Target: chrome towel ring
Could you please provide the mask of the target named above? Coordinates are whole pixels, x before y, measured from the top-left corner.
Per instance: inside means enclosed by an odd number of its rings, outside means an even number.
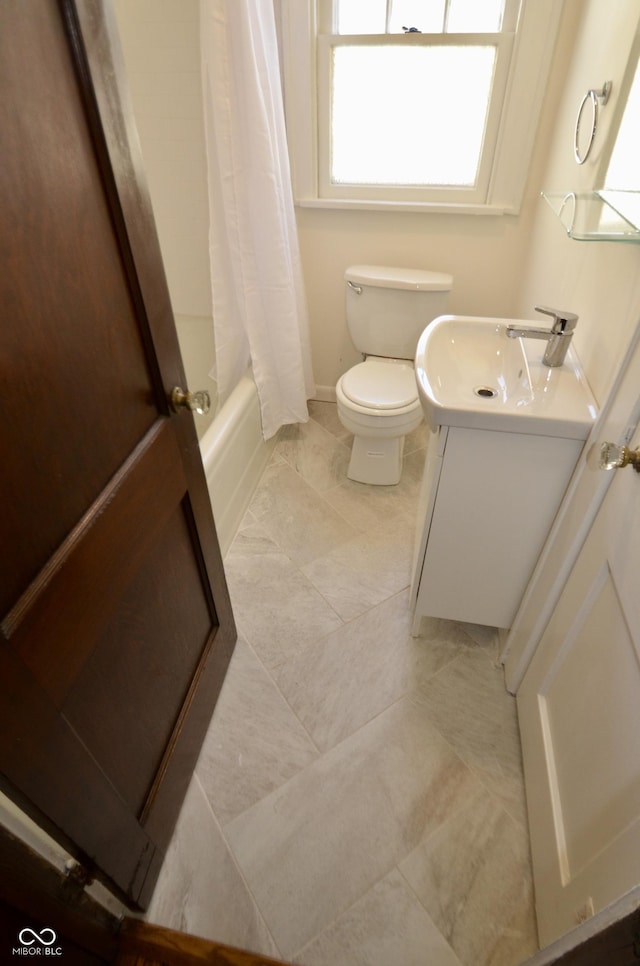
[[[589,89],[582,99],[577,115],[574,139],[574,155],[575,159],[578,164],[584,164],[589,156],[595,137],[598,120],[599,101],[604,106],[608,101],[612,85],[612,81],[606,81],[600,90],[594,89]],[[586,149],[581,156],[579,141],[580,129],[584,108],[588,101],[592,106],[592,124]]]

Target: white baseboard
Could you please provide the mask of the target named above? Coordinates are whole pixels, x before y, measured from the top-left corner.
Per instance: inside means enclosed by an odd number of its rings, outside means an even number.
[[[317,401],[336,402],[336,391],[335,386],[324,386],[316,385],[313,399]]]

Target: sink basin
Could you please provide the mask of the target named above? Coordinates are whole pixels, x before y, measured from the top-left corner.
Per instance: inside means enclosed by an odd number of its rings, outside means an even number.
[[[442,425],[581,439],[587,439],[597,413],[597,407],[573,347],[569,349],[562,367],[552,368],[541,364],[546,342],[524,338],[507,338],[507,324],[538,325],[536,321],[448,315],[439,317],[424,330],[418,343],[415,366],[418,389],[426,419],[433,430]]]

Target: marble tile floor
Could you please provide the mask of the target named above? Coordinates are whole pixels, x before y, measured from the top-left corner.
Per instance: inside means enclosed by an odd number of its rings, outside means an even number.
[[[519,739],[514,701],[503,688],[495,631],[443,620],[423,619],[419,638],[411,638],[408,600],[418,494],[428,434],[423,426],[407,440],[402,481],[397,487],[369,487],[346,480],[350,439],[337,420],[334,404],[315,402],[308,424],[284,428],[225,564],[240,637],[148,915],[155,922],[306,966],[516,966],[537,950]]]

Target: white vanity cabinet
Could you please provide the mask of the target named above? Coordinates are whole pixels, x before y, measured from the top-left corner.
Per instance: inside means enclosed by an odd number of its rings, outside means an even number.
[[[480,429],[441,426],[430,438],[421,493],[419,530],[412,591],[415,613],[414,631],[423,615],[506,628],[510,626],[584,444],[585,440]]]

